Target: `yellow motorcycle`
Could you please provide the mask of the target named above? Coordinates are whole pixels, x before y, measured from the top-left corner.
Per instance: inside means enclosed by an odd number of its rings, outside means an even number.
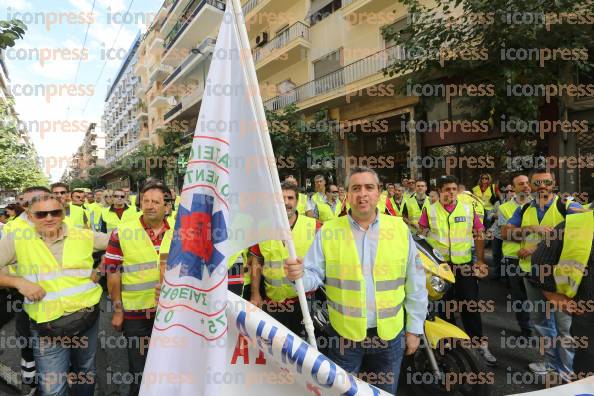
[[[486,372],[482,360],[473,348],[473,341],[464,331],[455,325],[444,320],[437,316],[436,307],[455,282],[455,277],[448,264],[444,262],[439,253],[435,251],[423,237],[419,236],[415,239],[427,278],[426,284],[430,303],[420,347],[415,354],[404,359],[399,382],[401,386],[408,386],[415,395],[428,395],[455,394],[488,396],[491,392],[491,386],[494,381],[494,374]]]

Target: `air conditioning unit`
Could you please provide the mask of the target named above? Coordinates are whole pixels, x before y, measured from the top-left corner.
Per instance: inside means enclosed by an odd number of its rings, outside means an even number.
[[[256,37],[256,45],[257,47],[261,47],[262,46],[268,42],[268,33],[266,32],[262,32],[261,34]]]

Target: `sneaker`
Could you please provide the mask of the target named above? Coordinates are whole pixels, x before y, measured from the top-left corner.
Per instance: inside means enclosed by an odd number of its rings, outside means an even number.
[[[489,349],[487,345],[482,345],[478,350],[479,353],[485,361],[487,365],[492,366],[493,366],[497,364],[497,360],[492,354]]]
[[[528,365],[528,367],[533,373],[543,375],[547,374],[549,372],[555,371],[555,370],[551,364],[546,362],[533,362]]]

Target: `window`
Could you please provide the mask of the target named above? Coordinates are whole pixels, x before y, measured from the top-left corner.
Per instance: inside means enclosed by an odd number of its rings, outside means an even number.
[[[342,7],[342,0],[333,0],[329,2],[322,6],[320,6],[321,1],[317,0],[313,0],[311,4],[311,9],[316,11],[311,12],[310,17],[309,15],[310,26],[312,26],[326,18]]]
[[[384,32],[391,34],[399,33],[405,29],[410,23],[408,14],[406,15],[396,21],[392,24],[384,27]],[[396,60],[405,59],[406,55],[406,49],[400,45],[399,47],[393,48],[389,50],[388,59],[389,62],[392,62]],[[388,49],[396,45],[396,41],[393,39],[387,40],[384,36],[384,48]],[[405,39],[409,37],[404,36]]]

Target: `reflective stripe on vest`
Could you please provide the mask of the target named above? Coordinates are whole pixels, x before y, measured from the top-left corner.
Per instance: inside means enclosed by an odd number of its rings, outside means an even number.
[[[89,277],[93,267],[93,248],[94,236],[90,230],[68,227],[68,233],[64,240],[62,263],[58,263],[43,241],[37,236],[30,238],[16,238],[14,243],[18,265],[16,275],[34,282],[41,286],[47,292],[43,300],[36,302],[25,300],[24,308],[30,318],[39,323],[45,323],[61,317],[66,313],[71,313],[98,304],[102,291],[100,286],[91,281]]]
[[[259,243],[260,251],[264,259],[264,264],[263,273],[266,294],[270,300],[279,302],[291,298],[298,296],[292,283],[287,280],[284,272],[283,263],[285,259],[289,257],[288,252],[282,241],[272,240]],[[314,240],[316,231],[316,220],[299,214],[297,220],[292,230],[292,235],[296,251],[297,257],[304,257],[309,249]]]
[[[594,220],[592,212],[584,212],[566,216],[565,231],[563,239],[563,247],[559,261],[553,270],[553,273],[556,285],[556,291],[570,298],[575,297],[584,274],[587,269],[588,263],[592,248],[592,240],[594,233]]]
[[[520,248],[520,243],[513,241],[503,240],[502,250],[504,257],[511,258],[518,258],[518,252]],[[499,209],[506,221],[508,221],[513,215],[516,209],[521,206],[513,199],[499,206]]]
[[[524,213],[522,217],[521,228],[538,225],[549,226],[552,228],[556,227],[558,224],[565,220],[564,216],[559,211],[557,208],[557,202],[558,198],[556,195],[548,208],[543,217],[541,222],[538,221],[537,210],[532,203]],[[533,232],[525,237],[521,243],[521,248],[529,248],[536,247],[542,238]],[[519,260],[520,269],[525,272],[530,272],[531,264],[531,255]]]
[[[430,205],[428,211],[428,221],[430,230],[427,236],[427,240],[431,246],[439,251],[446,261],[456,264],[462,264],[469,263],[472,258],[471,252],[473,237],[474,212],[469,205],[458,201],[454,210],[450,213],[445,210],[439,201]]]
[[[373,267],[374,285],[366,285],[348,216],[339,217],[323,225],[322,231],[322,248],[326,264],[326,289],[329,305],[329,316],[332,327],[342,336],[350,340],[359,341],[365,339],[367,332],[367,320],[366,287],[374,287],[378,335],[385,340],[391,340],[403,329],[404,321],[402,306],[405,297],[404,284],[409,247],[408,240],[409,231],[402,218],[379,214],[379,235],[389,235],[389,238],[380,238]]]
[[[122,274],[121,278],[122,286],[122,302],[125,310],[138,310],[156,307],[155,286],[159,283],[160,273],[160,254],[164,254],[169,252],[173,230],[166,231],[161,242],[159,254],[155,249],[139,218],[128,222],[123,222],[118,225],[118,235],[123,255]]]

